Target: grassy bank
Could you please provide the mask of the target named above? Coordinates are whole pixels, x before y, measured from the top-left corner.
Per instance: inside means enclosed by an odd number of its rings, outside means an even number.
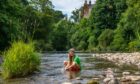
[[[5,79],[10,78],[18,77],[22,77],[32,73],[37,70],[39,69],[40,62],[40,58],[36,51],[35,50],[34,44],[33,42],[27,43],[25,43],[21,41],[17,42],[14,42],[11,47],[12,48],[10,48],[6,51],[5,51],[3,55],[4,57],[4,61],[2,65],[3,69],[2,71],[2,75]]]

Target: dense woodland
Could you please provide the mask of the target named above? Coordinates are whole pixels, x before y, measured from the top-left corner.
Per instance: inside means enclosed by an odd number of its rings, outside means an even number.
[[[12,43],[19,40],[23,40],[25,43],[31,40],[35,41],[36,48],[37,50],[52,51],[64,51],[72,47],[76,48],[77,50],[84,51],[139,51],[140,49],[140,0],[96,0],[89,19],[84,18],[79,20],[77,13],[79,9],[73,11],[72,14],[71,18],[69,18],[65,17],[63,13],[61,11],[55,10],[54,9],[53,3],[49,0],[1,0],[0,3],[0,50],[3,51],[7,49],[11,44]]]

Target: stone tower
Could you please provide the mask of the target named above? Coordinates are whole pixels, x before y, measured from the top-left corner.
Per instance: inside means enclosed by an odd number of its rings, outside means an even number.
[[[90,0],[88,4],[87,0],[85,0],[84,4],[81,10],[81,15],[80,13],[81,18],[89,18],[92,8],[93,4],[92,6],[91,0]]]

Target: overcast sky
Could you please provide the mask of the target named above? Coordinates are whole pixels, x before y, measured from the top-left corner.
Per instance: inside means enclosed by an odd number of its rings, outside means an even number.
[[[53,4],[54,5],[56,10],[59,10],[63,12],[63,13],[68,15],[69,16],[70,16],[72,11],[79,8],[84,4],[85,0],[51,0]],[[92,5],[95,1],[95,0],[90,0],[92,1]],[[88,2],[90,1],[88,0],[87,0]]]

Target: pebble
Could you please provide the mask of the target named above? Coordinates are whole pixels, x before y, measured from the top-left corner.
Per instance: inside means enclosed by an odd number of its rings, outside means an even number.
[[[130,75],[130,72],[123,72],[122,75],[125,76]]]
[[[139,81],[140,80],[140,76],[128,76],[128,78],[129,78],[133,81]]]
[[[135,72],[135,75],[140,75],[140,72]]]
[[[127,77],[122,77],[121,80],[121,82],[128,82],[132,81],[131,78]]]
[[[76,80],[84,80],[80,77],[77,77]]]
[[[61,83],[64,84],[73,84],[69,82],[63,82],[65,83]]]
[[[101,78],[91,78],[94,80],[99,80]]]
[[[106,76],[103,75],[99,75],[99,78],[102,79]]]
[[[83,84],[79,82],[77,83],[73,83],[76,84]]]

